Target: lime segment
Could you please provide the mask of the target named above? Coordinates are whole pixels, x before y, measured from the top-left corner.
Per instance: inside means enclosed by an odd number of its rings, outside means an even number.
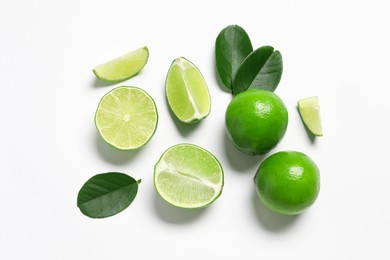
[[[156,190],[161,197],[169,203],[175,206],[185,208],[198,208],[207,206],[218,198],[221,194],[224,182],[224,178],[222,166],[218,161],[211,153],[204,149],[195,145],[189,144],[180,144],[169,148],[163,154],[155,166],[154,175],[154,182]]]
[[[169,105],[174,114],[176,115],[179,120],[185,123],[190,123],[199,121],[208,116],[211,106],[211,101],[207,85],[202,75],[196,66],[185,58],[181,57],[174,60],[168,72],[166,80],[166,94]]]
[[[313,96],[311,97],[305,98],[298,101],[298,110],[304,123],[308,129],[313,135],[317,136],[321,136],[323,135],[320,114],[320,109],[319,105],[318,98],[317,96]]]
[[[109,61],[94,68],[93,71],[97,78],[108,81],[115,82],[123,81],[128,79],[132,77],[138,73],[146,64],[148,60],[149,54],[147,47],[142,47],[115,59]]]
[[[129,87],[123,86],[114,89],[102,97],[98,106],[95,117],[95,124],[102,138],[108,143],[121,150],[132,150],[143,146],[150,140],[156,130],[158,118],[157,110],[153,99],[144,90],[134,87]]]

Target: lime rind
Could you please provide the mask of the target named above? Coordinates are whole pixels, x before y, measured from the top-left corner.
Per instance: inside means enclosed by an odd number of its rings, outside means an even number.
[[[215,156],[206,150],[198,146],[191,144],[178,144],[167,149],[162,155],[154,168],[154,184],[156,191],[163,200],[176,207],[189,209],[194,208],[202,208],[208,206],[213,202],[221,195],[224,184],[224,173],[221,165]]]
[[[209,115],[211,108],[211,100],[208,88],[203,76],[198,68],[192,63],[183,57],[179,57],[173,61],[168,71],[166,78],[166,95],[169,106],[172,111],[179,120],[184,123],[195,123],[201,121]]]
[[[158,113],[156,105],[152,97],[142,89],[137,87],[120,86],[105,94],[101,99],[97,108],[94,119],[95,125],[100,135],[105,142],[114,148],[125,151],[140,149],[149,142],[154,135],[158,124]],[[129,104],[124,103],[117,97],[113,97],[118,107],[114,109],[115,104],[111,104],[109,109],[104,108],[106,99],[121,90],[126,90],[130,92],[139,92],[135,93],[140,97],[143,97],[150,109],[137,108],[139,110],[134,112],[134,117],[139,119],[141,121],[134,120],[129,123],[127,127],[120,123],[119,116],[123,111]],[[125,130],[128,137],[134,135],[133,139],[141,139],[143,140],[129,145],[123,145],[119,144],[118,139]],[[150,113],[153,117],[149,121],[142,117],[146,113]],[[114,138],[106,132],[114,132],[118,135]],[[137,123],[148,126],[145,132],[141,131],[146,129],[141,127]],[[136,131],[130,131],[136,129]]]
[[[321,121],[320,110],[318,98],[317,96],[313,96],[311,97],[305,98],[298,101],[298,110],[302,119],[303,122],[309,131],[315,136],[323,136],[322,126]]]
[[[93,70],[93,72],[97,78],[107,81],[112,82],[118,82],[126,80],[134,76],[140,72],[145,66],[148,60],[149,54],[149,49],[145,46],[125,54],[117,58],[108,61],[103,64],[96,66]]]

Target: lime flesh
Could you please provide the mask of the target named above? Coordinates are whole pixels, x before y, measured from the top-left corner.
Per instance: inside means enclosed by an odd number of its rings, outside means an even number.
[[[304,123],[309,131],[315,136],[321,136],[323,135],[320,114],[320,109],[317,95],[312,97],[310,97],[302,99],[298,101],[298,110]]]
[[[145,91],[139,88],[122,86],[114,89],[102,97],[97,109],[95,116],[95,124],[102,138],[108,143],[120,150],[131,150],[139,148],[146,144],[151,138],[156,130],[158,119],[157,109],[153,100]]]
[[[166,95],[170,108],[179,120],[185,123],[190,123],[197,122],[208,116],[211,106],[211,101],[207,85],[202,75],[196,66],[185,58],[181,57],[174,60],[171,65],[166,78]]]
[[[148,48],[146,46],[135,50],[115,59],[109,61],[94,68],[93,71],[97,78],[108,81],[113,82],[117,82],[126,80],[132,77],[138,73],[146,64],[148,60],[149,54]]]
[[[167,202],[175,206],[183,208],[198,208],[207,206],[218,198],[221,194],[224,182],[224,176],[222,166],[214,156],[206,150],[195,145],[189,144],[180,144],[169,148],[163,154],[160,159],[156,164],[154,170],[154,183],[157,193]]]

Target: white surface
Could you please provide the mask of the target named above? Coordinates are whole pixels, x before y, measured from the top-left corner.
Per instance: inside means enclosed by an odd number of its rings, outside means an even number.
[[[2,186],[0,190],[0,259],[201,259],[234,259],[241,257],[253,259],[389,259],[390,177],[388,162],[390,98],[388,94],[390,49],[388,1],[329,0],[325,1],[107,1],[20,1],[0,0],[0,74],[1,96],[0,174]],[[233,148],[224,133],[224,113],[231,96],[217,85],[214,67],[214,43],[219,31],[229,24],[238,24],[246,29],[255,47],[269,44],[280,50],[284,59],[284,74],[276,93],[284,100],[290,115],[288,130],[282,142],[272,153],[281,150],[296,150],[304,152],[314,159],[320,168],[322,185],[318,200],[310,210],[297,217],[283,217],[265,210],[254,194],[253,176],[262,158],[246,156]],[[223,165],[225,172],[225,186],[221,197],[207,209],[194,211],[181,210],[168,205],[157,196],[152,183],[153,166],[165,149],[180,142],[195,143],[213,152]],[[143,88],[154,97],[160,114],[158,129],[150,143],[137,153],[119,152],[106,145],[97,134],[93,121],[94,113],[100,97],[117,85],[133,85]],[[172,60],[180,56],[186,57],[199,67],[208,83],[212,99],[212,112],[199,126],[187,127],[175,122],[169,112],[164,95],[165,76]],[[114,217],[98,220],[88,218],[81,214],[76,205],[77,192],[85,181],[93,175],[109,171],[122,171],[143,180],[137,197],[130,207]],[[123,83],[108,85],[95,79],[91,69],[100,63],[146,44],[151,52],[149,62],[139,75]],[[325,136],[310,142],[296,109],[296,100],[313,95],[319,95]]]

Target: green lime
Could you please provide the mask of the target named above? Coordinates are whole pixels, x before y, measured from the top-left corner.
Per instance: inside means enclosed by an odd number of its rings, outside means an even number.
[[[302,212],[314,203],[318,195],[320,188],[320,175],[319,170],[315,163],[306,155],[302,153],[294,151],[284,151],[276,153],[265,159],[258,169],[254,179],[258,196],[265,206],[270,209],[281,214],[294,215]]]
[[[166,79],[166,94],[169,105],[171,109],[178,119],[184,123],[189,123],[198,122],[209,115],[211,106],[211,101],[207,85],[202,75],[196,66],[185,58],[181,57],[174,60],[170,66]]]
[[[276,146],[283,137],[285,133],[288,123],[288,112],[283,102],[277,95],[270,91],[257,89],[250,89],[235,96],[228,106],[225,117],[225,122],[227,133],[229,138],[237,148],[243,152],[254,155],[266,153]]]
[[[218,160],[211,153],[204,149],[195,145],[189,144],[178,144],[167,149],[156,164],[154,170],[154,183],[157,193],[167,202],[175,206],[183,208],[198,208],[207,206],[218,198],[221,194],[224,183],[224,176],[222,167]]]
[[[320,109],[319,105],[318,98],[317,96],[313,96],[311,97],[305,98],[298,101],[298,110],[304,123],[309,131],[314,135],[317,136],[321,136],[323,135],[320,115]]]
[[[102,97],[98,106],[95,116],[95,124],[102,138],[108,143],[120,150],[131,150],[139,148],[146,144],[152,137],[157,127],[158,117],[156,106],[153,99],[144,90],[134,87],[121,86],[112,90]]]
[[[94,68],[93,71],[97,78],[108,81],[113,82],[117,82],[126,80],[132,77],[138,73],[146,64],[148,60],[149,54],[148,48],[146,46],[128,53],[122,56],[109,61]]]

